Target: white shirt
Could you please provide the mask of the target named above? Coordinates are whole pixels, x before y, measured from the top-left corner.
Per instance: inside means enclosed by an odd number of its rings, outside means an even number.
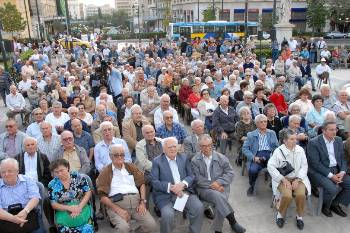
[[[171,170],[172,176],[175,184],[182,182],[183,183],[188,187],[188,183],[185,181],[181,181],[181,176],[180,176],[176,160],[176,156],[174,160],[172,160],[167,156],[166,156],[169,166]],[[170,193],[170,183],[168,183],[168,193]]]
[[[289,47],[292,52],[296,50],[297,44],[298,44],[296,40],[292,40],[291,42],[290,40],[288,41]]]
[[[38,80],[37,85],[42,91],[44,91],[45,87],[47,84],[44,80],[42,80],[39,82]]]
[[[12,111],[16,108],[19,109],[24,109],[26,105],[25,99],[24,98],[21,93],[16,93],[16,95],[14,95],[11,93],[7,95],[6,98],[7,107]]]
[[[34,122],[32,123],[28,126],[28,127],[26,131],[26,134],[31,137],[38,138],[41,136],[42,136],[42,132],[41,132],[39,123],[35,122]],[[55,128],[56,127],[52,127],[52,134],[57,134],[57,132]]]
[[[324,72],[329,72],[327,73],[331,74],[331,70],[329,66],[326,64],[325,65],[319,64],[318,66],[317,64],[316,71],[315,69],[317,75],[319,75],[323,73]]]
[[[327,149],[327,150],[329,157],[330,162],[329,167],[332,167],[337,166],[337,162],[335,157],[334,146],[334,138],[332,141],[328,141],[323,135],[323,138],[325,142]],[[334,174],[330,172],[328,175],[328,178],[331,178],[333,175]]]
[[[68,114],[63,112],[62,112],[60,117],[58,118],[55,117],[53,113],[50,113],[46,116],[45,121],[49,122],[52,126],[53,127],[59,126],[63,126],[69,119],[70,121],[70,118]]]
[[[38,181],[37,168],[37,153],[34,154],[34,156],[29,156],[27,152],[25,152],[24,155],[25,174],[27,176],[28,176],[34,180],[34,181]]]
[[[134,176],[129,174],[124,165],[121,169],[116,168],[112,163],[112,169],[113,175],[111,183],[111,186],[109,194],[110,197],[118,193],[125,194],[139,193],[134,180]]]
[[[158,109],[157,108],[154,114],[154,120],[155,128],[157,129],[164,123],[163,118],[163,112],[161,108],[160,106]],[[170,110],[173,114],[173,121],[178,123],[179,122],[178,115],[176,110],[170,106],[168,110]]]
[[[31,87],[31,79],[27,79],[26,83],[25,81],[21,80],[18,85],[18,89],[21,91],[28,91]]]
[[[210,169],[211,162],[212,160],[212,156],[209,157],[209,158],[206,156],[202,154],[204,162],[205,162],[207,171],[208,180],[211,180]]]

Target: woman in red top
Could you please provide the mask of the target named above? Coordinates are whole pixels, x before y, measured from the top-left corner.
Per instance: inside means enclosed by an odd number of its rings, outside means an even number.
[[[198,87],[197,86],[193,86],[192,89],[193,92],[189,95],[188,99],[188,103],[191,108],[191,113],[194,119],[200,118],[199,117],[199,112],[197,108],[197,105],[200,100],[201,100],[200,91]]]
[[[283,94],[282,95],[283,85],[281,84],[276,84],[274,90],[273,94],[269,97],[269,100],[274,104],[278,111],[279,115],[284,116],[288,114],[288,106],[285,101]]]
[[[187,78],[183,78],[185,79],[182,79],[182,85],[180,89],[179,90],[179,99],[182,104],[187,104],[188,102],[188,98],[191,93],[192,93],[192,89],[189,84],[189,80]]]
[[[332,52],[332,63],[334,70],[336,67],[339,68],[340,60],[340,55],[338,47],[337,48],[336,46]]]

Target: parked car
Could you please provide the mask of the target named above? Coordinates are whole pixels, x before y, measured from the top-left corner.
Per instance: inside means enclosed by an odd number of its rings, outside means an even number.
[[[73,37],[72,39],[73,45],[74,48],[77,44],[83,49],[86,49],[91,47],[90,43],[88,41],[84,41]],[[66,48],[65,38],[63,38],[58,40],[59,44],[60,44],[64,47],[62,48]],[[69,48],[70,44],[68,41],[68,46]]]
[[[326,33],[325,38],[335,39],[336,38],[346,38],[347,36],[347,34],[346,33],[342,33],[338,31],[332,31],[334,32],[330,32]]]
[[[348,34],[347,32],[347,37],[350,38],[350,31]]]

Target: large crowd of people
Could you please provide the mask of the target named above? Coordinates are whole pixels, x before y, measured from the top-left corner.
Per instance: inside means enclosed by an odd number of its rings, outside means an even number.
[[[275,222],[281,229],[284,225],[287,210],[294,197],[296,204],[296,227],[303,230],[306,200],[311,194],[318,196],[321,189],[323,193],[322,213],[329,218],[336,214],[346,218],[346,213],[341,207],[350,204],[350,102],[347,90],[333,91],[331,87],[332,69],[342,66],[348,68],[349,52],[343,47],[330,52],[324,39],[298,40],[292,38],[282,43],[281,48],[262,64],[258,58],[253,40],[243,46],[239,40],[233,41],[211,38],[207,40],[197,38],[192,41],[182,37],[178,42],[162,41],[156,38],[148,43],[132,45],[127,43],[119,51],[116,45],[106,43],[84,49],[77,45],[67,50],[57,43],[31,44],[34,53],[28,60],[22,61],[19,56],[30,45],[17,43],[13,58],[13,66],[18,77],[14,78],[0,66],[0,92],[6,111],[5,132],[0,133],[0,233],[41,233],[47,231],[65,233],[90,233],[98,230],[98,219],[106,217],[115,231],[125,233],[138,227],[144,232],[173,233],[176,213],[181,212],[189,221],[189,232],[202,233],[203,216],[213,219],[211,231],[216,233],[223,232],[223,221],[227,220],[233,232],[242,233],[247,230],[238,223],[229,196],[234,174],[234,163],[243,170],[242,174],[248,173],[248,197],[256,195],[256,181],[262,170],[269,176],[277,211]],[[316,62],[316,75],[312,75],[311,68]]]

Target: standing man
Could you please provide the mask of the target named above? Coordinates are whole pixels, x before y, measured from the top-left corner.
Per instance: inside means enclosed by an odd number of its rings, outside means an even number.
[[[177,151],[178,143],[175,137],[164,138],[163,145],[163,149],[164,153],[160,156],[156,157],[153,161],[151,173],[152,178],[151,182],[153,189],[152,193],[155,205],[160,209],[161,213],[160,228],[160,232],[165,233],[171,233],[175,227],[173,225],[174,221],[175,209],[173,208],[176,198],[182,197],[185,193],[189,195],[185,208],[189,216],[190,225],[189,226],[189,232],[194,233],[201,233],[202,221],[203,205],[194,193],[193,188],[194,177],[190,163],[190,161],[183,155],[178,155]]]
[[[117,102],[117,99],[121,94],[123,86],[122,79],[122,75],[120,71],[114,67],[113,68],[113,64],[111,64],[110,63],[109,68],[110,73],[108,79],[109,86],[112,92],[113,97],[113,101],[116,105]]]
[[[307,151],[308,151],[309,176],[312,184],[318,187],[322,187],[324,190],[322,213],[328,217],[333,217],[332,212],[333,212],[342,217],[346,217],[347,215],[341,208],[339,204],[346,206],[350,203],[350,177],[346,174],[347,168],[347,164],[344,158],[343,142],[341,138],[336,136],[337,130],[337,126],[336,122],[325,121],[322,127],[322,135],[317,136],[308,143]],[[340,192],[338,187],[342,188]]]
[[[201,200],[207,201],[215,206],[215,217],[211,228],[217,233],[222,232],[224,217],[228,220],[232,230],[236,233],[244,233],[246,230],[238,224],[235,218],[234,212],[228,200],[230,191],[230,186],[233,180],[234,172],[232,167],[227,157],[213,150],[212,138],[207,134],[202,134],[198,140],[200,151],[192,160],[193,173],[194,173],[196,179],[196,183],[195,187]]]
[[[6,107],[7,107],[6,100],[6,95],[8,94],[10,85],[11,83],[10,77],[9,73],[8,73],[4,71],[4,68],[1,64],[0,66],[0,94],[5,106]]]

